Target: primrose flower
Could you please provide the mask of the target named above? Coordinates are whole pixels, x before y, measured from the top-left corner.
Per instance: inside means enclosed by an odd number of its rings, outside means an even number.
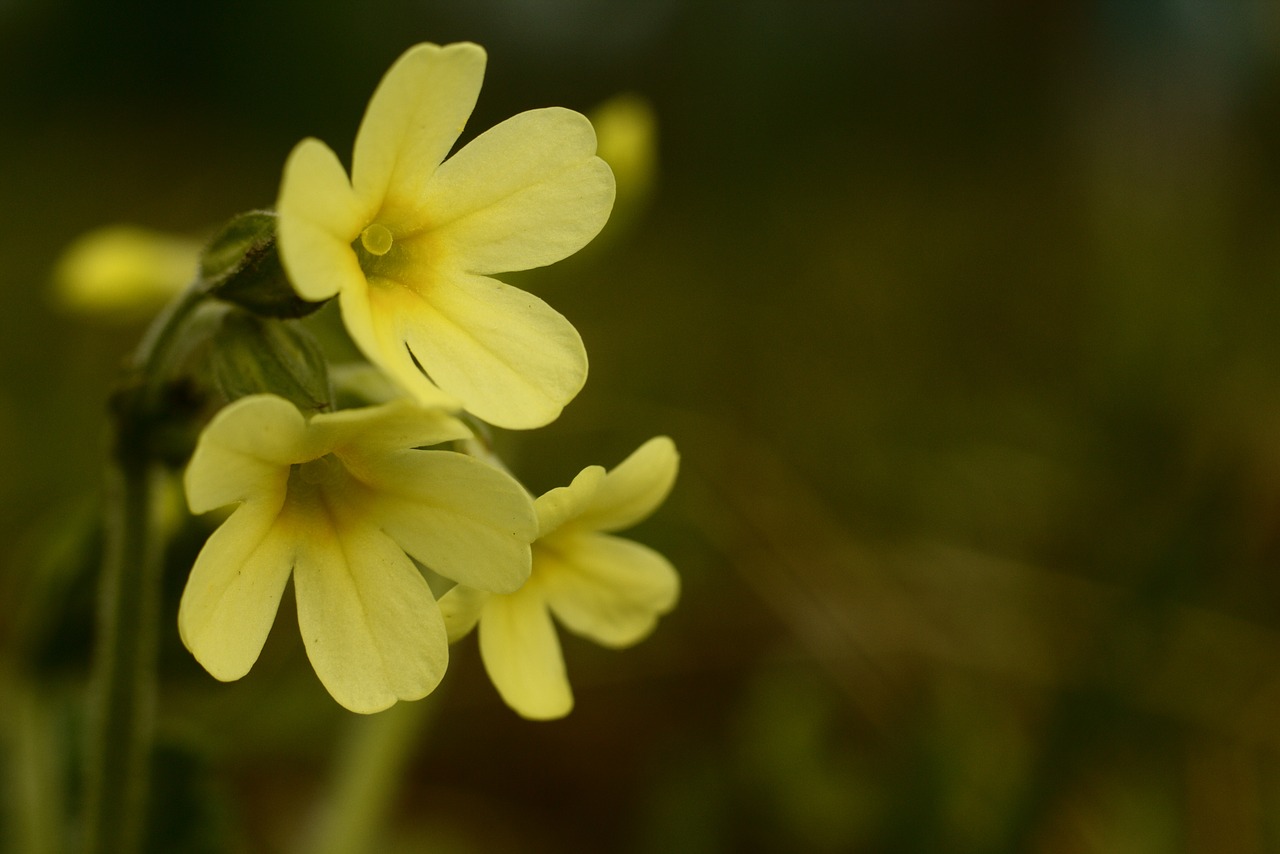
[[[333,151],[315,138],[299,142],[286,162],[278,204],[278,241],[282,263],[300,297],[318,301],[337,295],[345,325],[360,350],[424,404],[460,406],[498,427],[529,428],[552,422],[585,383],[588,359],[574,326],[538,298],[491,278],[491,274],[535,268],[561,260],[586,245],[603,227],[614,201],[614,180],[608,166],[595,155],[596,137],[590,122],[581,114],[561,108],[532,109],[496,125],[446,160],[476,102],[487,58],[480,46],[462,42],[443,47],[424,43],[405,52],[386,74],[371,99],[355,141],[350,181]]]
[[[200,513],[234,503],[239,505],[210,537],[197,558],[180,602],[179,630],[186,647],[213,676],[224,681],[242,678],[256,661],[273,622],[287,579],[293,575],[299,624],[307,654],[321,682],[341,706],[367,714],[429,693],[441,679],[447,662],[447,636],[435,598],[411,556],[447,578],[486,590],[511,593],[527,579],[536,520],[529,496],[511,477],[465,454],[423,447],[470,437],[470,431],[455,418],[402,400],[378,406],[317,415],[308,420],[289,402],[270,394],[238,399],[220,411],[203,431],[184,478],[190,510]]]
[[[570,631],[608,647],[621,648],[637,643],[652,631],[658,617],[673,608],[679,593],[679,577],[664,556],[641,544],[607,533],[631,527],[651,514],[669,494],[678,469],[678,455],[670,438],[658,437],[647,442],[610,473],[596,465],[583,470],[568,487],[553,489],[534,501],[540,530],[533,547],[533,570],[528,582],[514,593],[501,594],[476,590],[460,583],[439,600],[451,642],[463,638],[478,622],[480,651],[487,672],[505,702],[525,718],[550,719],[564,716],[572,709],[573,700],[552,615]]]

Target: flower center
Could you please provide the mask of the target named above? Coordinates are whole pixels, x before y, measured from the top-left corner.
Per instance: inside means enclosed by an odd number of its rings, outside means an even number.
[[[339,480],[344,470],[343,464],[331,454],[303,463],[292,465],[289,477],[289,491],[295,498],[313,494],[318,489],[332,485]]]
[[[366,251],[375,256],[383,256],[391,249],[393,242],[393,237],[388,228],[376,222],[364,229],[360,236],[361,243]]]

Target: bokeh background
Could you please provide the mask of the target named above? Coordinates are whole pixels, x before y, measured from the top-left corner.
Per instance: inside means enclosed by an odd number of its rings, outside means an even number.
[[[160,0],[0,0],[0,843],[15,851],[58,850],[59,810],[72,810],[92,612],[95,501],[104,452],[106,394],[142,326],[71,314],[51,300],[49,274],[63,246],[93,227],[122,221],[200,237],[236,212],[273,204],[283,160],[297,139],[315,134],[346,155],[368,96],[391,60],[416,41],[478,40],[491,53],[487,82],[467,137],[520,110],[556,104],[587,111],[621,91],[641,94],[657,114],[659,170],[650,198],[578,258],[520,279],[577,324],[593,360],[588,387],[552,427],[504,439],[515,468],[536,492],[566,482],[586,463],[615,464],[648,436],[669,432],[684,453],[681,480],[669,503],[634,535],[666,553],[683,572],[683,601],[647,642],[621,653],[565,641],[578,708],[559,723],[526,723],[504,707],[485,679],[472,641],[456,648],[448,677],[420,716],[378,850],[465,852],[1280,852],[1280,8],[1252,0],[1096,0],[1092,3],[628,0],[486,0],[171,4]],[[358,721],[329,701],[304,660],[287,598],[264,658],[240,684],[215,684],[183,651],[171,626],[183,567],[172,570],[159,709],[166,851],[304,851]]]

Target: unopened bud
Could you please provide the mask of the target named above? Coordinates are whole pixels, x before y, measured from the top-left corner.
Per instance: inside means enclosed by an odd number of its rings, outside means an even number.
[[[326,411],[332,409],[332,396],[326,361],[316,341],[304,327],[292,321],[265,319],[246,312],[233,310],[226,313],[210,351],[210,369],[213,383],[228,401],[259,393],[272,393],[289,400],[304,412]]]
[[[201,274],[210,294],[263,317],[280,318],[300,318],[316,310],[324,303],[303,300],[292,288],[283,269],[276,249],[275,232],[276,214],[264,211],[254,211],[235,216],[210,242],[201,259]]]

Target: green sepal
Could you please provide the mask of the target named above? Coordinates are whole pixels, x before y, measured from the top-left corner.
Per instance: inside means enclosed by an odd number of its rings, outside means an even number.
[[[214,386],[229,401],[256,393],[272,393],[289,400],[305,413],[327,411],[333,408],[332,392],[325,358],[317,342],[304,327],[294,321],[265,319],[243,311],[231,310],[225,315],[210,353],[209,369]]]
[[[236,216],[212,239],[202,255],[200,272],[208,293],[222,300],[232,303],[258,315],[274,318],[301,318],[320,308],[325,303],[307,301],[298,296],[290,284],[281,264],[276,247],[276,214],[268,211],[250,211]]]

